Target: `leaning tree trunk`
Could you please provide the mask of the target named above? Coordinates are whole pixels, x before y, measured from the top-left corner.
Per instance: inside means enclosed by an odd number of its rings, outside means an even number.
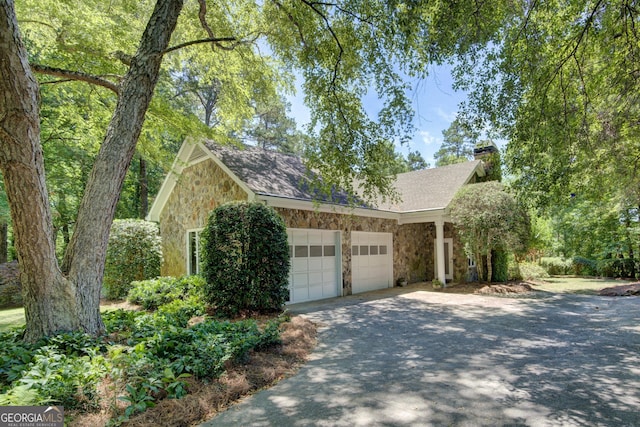
[[[80,209],[75,231],[65,255],[63,269],[68,275],[68,280],[63,276],[56,261],[52,222],[44,176],[43,159],[39,136],[39,106],[38,86],[28,64],[27,53],[21,41],[16,19],[13,0],[0,0],[0,167],[4,176],[7,196],[9,201],[24,294],[27,329],[25,339],[31,340],[63,330],[83,330],[92,334],[99,334],[104,328],[99,311],[99,305],[108,237],[121,187],[138,139],[142,123],[156,84],[161,61],[183,4],[183,0],[158,0],[141,40],[139,49],[122,84],[117,105],[87,185]]]
[[[72,282],[76,284],[77,315],[87,333],[100,334],[104,328],[99,312],[99,305],[109,232],[124,179],[131,162],[149,104],[152,98],[164,52],[167,48],[183,4],[183,0],[158,0],[142,37],[139,48],[122,83],[116,107],[88,181],[80,207],[74,233],[64,257],[63,268]]]
[[[5,188],[10,207],[16,251],[21,272],[20,278],[23,288],[23,296],[27,326],[25,339],[32,341],[53,331],[79,329],[80,323],[74,315],[75,309],[74,290],[72,284],[63,277],[56,260],[51,215],[44,175],[43,155],[40,142],[38,85],[27,62],[27,53],[21,41],[12,0],[0,0],[0,94],[0,168],[4,176]]]

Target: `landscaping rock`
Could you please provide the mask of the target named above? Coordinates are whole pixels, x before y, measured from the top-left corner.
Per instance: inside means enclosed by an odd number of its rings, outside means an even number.
[[[636,283],[632,283],[627,285],[623,285],[602,289],[599,293],[600,296],[625,296],[640,295],[640,282]]]

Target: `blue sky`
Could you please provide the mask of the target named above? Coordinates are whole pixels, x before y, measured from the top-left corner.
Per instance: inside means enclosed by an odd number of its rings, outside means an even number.
[[[442,131],[447,129],[456,116],[459,103],[466,99],[466,93],[454,90],[452,86],[451,67],[445,65],[430,68],[429,76],[425,79],[411,81],[412,88],[408,95],[412,102],[415,113],[414,124],[416,132],[410,145],[397,146],[396,150],[406,155],[410,151],[418,150],[429,164],[434,168],[435,162],[433,155],[440,147],[442,143]],[[297,96],[289,99],[292,105],[290,115],[295,118],[299,128],[309,120],[308,110],[302,102],[303,95],[299,92]],[[365,109],[373,114],[380,108],[376,105],[377,99],[365,100]]]

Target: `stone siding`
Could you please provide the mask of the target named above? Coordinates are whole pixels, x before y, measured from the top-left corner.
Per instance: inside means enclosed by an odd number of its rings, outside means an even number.
[[[160,215],[160,229],[162,240],[164,262],[161,271],[162,275],[180,276],[186,274],[186,266],[187,230],[203,228],[206,224],[210,212],[218,206],[227,202],[247,200],[248,194],[219,167],[210,158],[184,169]]]
[[[279,208],[275,210],[282,216],[288,228],[331,230],[341,231],[342,257],[343,294],[348,295],[352,293],[351,266],[351,232],[356,231],[393,233],[393,276],[394,284],[401,276],[409,282],[428,281],[434,279],[434,253],[435,225],[431,223],[408,224],[400,225],[394,220],[324,212]],[[187,230],[200,229],[204,227],[211,211],[225,202],[247,200],[248,194],[211,160],[206,160],[184,169],[165,205],[160,217],[160,228],[162,239],[164,261],[161,271],[162,275],[180,276],[186,273]],[[467,261],[458,237],[451,223],[445,223],[445,238],[453,237],[454,241],[454,280],[464,280],[467,272]]]
[[[393,272],[394,284],[401,276],[411,282],[427,281],[434,279],[434,253],[435,225],[426,223],[400,225],[394,220],[347,215],[334,213],[276,208],[277,212],[282,216],[288,228],[331,230],[341,231],[343,292],[346,296],[352,293],[351,267],[351,231],[393,233]],[[454,237],[454,263],[456,273],[463,264],[466,272],[466,257],[460,259],[459,243],[453,233],[451,224],[445,224],[445,237]]]

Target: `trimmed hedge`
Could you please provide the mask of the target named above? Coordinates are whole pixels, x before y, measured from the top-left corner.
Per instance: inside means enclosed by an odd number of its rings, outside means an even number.
[[[128,219],[129,220],[115,220],[112,226],[107,251],[104,278],[104,283],[107,299],[125,299],[131,287],[131,282],[153,278],[159,276],[162,259],[161,240],[158,225],[149,221]]]
[[[202,234],[202,274],[206,281],[205,292],[205,300],[224,314],[234,315],[244,310],[263,312],[280,310],[288,298],[289,251],[285,224],[280,216],[271,208],[257,202],[233,202],[218,207],[210,215],[207,225]]]

